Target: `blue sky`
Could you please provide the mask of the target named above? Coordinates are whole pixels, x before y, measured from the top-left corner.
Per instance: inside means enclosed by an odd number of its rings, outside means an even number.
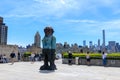
[[[46,26],[51,26],[53,27],[55,31],[54,35],[55,35],[57,39],[57,43],[61,42],[62,43],[66,42],[70,44],[72,44],[76,43],[80,45],[83,45],[83,40],[87,40],[86,41],[88,45],[89,41],[93,41],[93,44],[97,44],[97,40],[100,39],[102,45],[102,30],[105,29],[106,33],[106,44],[108,44],[108,41],[116,41],[120,43],[120,4],[120,0],[0,0],[0,16],[4,17],[4,23],[9,27],[8,32],[8,44],[15,44],[23,46],[25,46],[34,42],[34,36],[37,31],[39,31],[42,39],[44,35],[43,30]]]

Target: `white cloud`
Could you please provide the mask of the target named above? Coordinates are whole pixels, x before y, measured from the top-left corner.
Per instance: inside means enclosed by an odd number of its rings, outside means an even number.
[[[42,26],[47,24],[54,25],[55,33],[55,34],[59,34],[59,36],[62,34],[67,36],[70,36],[70,33],[72,36],[76,36],[76,35],[80,37],[84,35],[86,37],[94,36],[93,37],[89,39],[91,39],[95,36],[102,36],[102,30],[105,29],[106,31],[107,38],[111,39],[114,38],[118,37],[120,34],[119,35],[120,29],[120,22],[119,18],[120,10],[120,0],[1,0],[0,5],[0,16],[12,18],[13,20],[14,16],[16,19],[22,18],[21,19],[23,19],[23,23],[22,20],[20,21],[24,24],[28,25],[27,26],[31,26],[33,30],[32,24],[36,24],[36,26],[43,25]],[[33,23],[33,20],[30,21],[29,25],[26,24],[28,23],[26,22],[24,23],[24,19],[28,19],[29,20],[28,18],[33,19],[34,17],[35,19]],[[38,21],[38,24],[34,23],[35,22],[37,21],[40,20],[40,24]],[[112,13],[107,13],[107,12],[107,8],[108,10]],[[19,26],[23,26],[22,24],[18,24]],[[105,17],[109,15],[110,15],[109,17]],[[118,16],[116,16],[117,14]],[[115,18],[117,17],[117,19]],[[15,24],[14,26],[16,26]],[[105,10],[104,9],[105,7]],[[113,19],[115,20],[112,20]]]
[[[62,4],[65,4],[65,1],[64,0],[60,0]]]
[[[101,25],[102,23],[102,27],[108,30],[119,30],[120,28],[120,20],[112,20],[110,21],[102,22]]]
[[[98,21],[92,20],[65,20],[65,22],[76,23],[96,23]]]
[[[8,16],[12,16],[12,18],[15,14],[16,17],[32,17],[34,16],[39,17],[52,16],[60,18],[66,16],[68,16],[68,14],[76,15],[80,15],[85,13],[83,12],[89,11],[89,13],[91,13],[95,15],[99,15],[99,12],[96,11],[99,10],[99,7],[108,7],[117,11],[113,11],[117,13],[120,11],[115,7],[119,5],[117,2],[119,1],[117,0],[96,0],[98,1],[94,0],[30,0],[32,1],[27,0],[23,0],[19,1],[19,4],[17,1],[11,0],[6,0],[6,2],[2,4],[1,7],[2,8],[6,7],[5,9],[6,9],[5,13],[2,15]],[[8,8],[9,7],[13,7],[9,9],[11,10],[7,10]],[[9,5],[8,6],[7,8],[7,6],[5,5]],[[7,1],[7,4],[5,4],[6,3]]]
[[[113,38],[117,38],[120,34],[119,30],[120,32],[120,20],[116,20],[104,21],[89,20],[66,20],[67,23],[73,26],[68,26],[70,27],[68,28],[73,30],[70,32],[75,32],[71,34],[76,34],[80,36],[82,35],[89,36],[89,37],[92,36],[102,36],[102,30],[104,29],[106,32],[107,38],[111,39],[112,41]]]
[[[64,19],[64,16],[68,16],[69,17],[68,13],[72,15],[74,19],[74,14],[80,15],[79,16],[85,12],[89,11],[89,13],[95,14],[95,12],[98,17],[99,15],[100,14],[96,11],[101,7],[108,7],[112,9],[114,9],[114,11],[113,13],[119,14],[120,10],[118,9],[119,5],[118,5],[120,1],[118,0],[35,0],[31,1],[27,0],[28,1],[24,0],[19,1],[19,3],[14,1],[15,0],[6,0],[7,4],[10,8],[11,5],[11,9],[7,11],[3,14],[6,18],[7,16],[10,17],[39,17],[46,18],[51,17],[49,18],[54,18],[58,17],[59,18],[63,17]],[[84,23],[85,26],[89,26],[91,28],[95,27],[99,27],[101,29],[117,29],[115,28],[119,29],[120,28],[119,25],[120,25],[119,22],[120,22],[119,20],[109,21],[104,22],[86,19],[81,19],[75,20],[69,19],[71,20],[65,20],[72,23],[76,22],[74,23]],[[3,8],[7,5],[2,4],[4,5],[1,5],[2,9]],[[9,3],[11,4],[8,4]]]
[[[74,0],[68,0],[70,1],[64,0],[34,0],[33,2],[31,1],[32,2],[24,1],[25,0],[18,2],[20,3],[16,2],[9,2],[12,3],[8,5],[10,8],[10,6],[15,7],[5,13],[6,16],[12,16],[12,18],[14,14],[16,18],[17,17],[29,17],[34,16],[38,17],[47,16],[51,16],[60,17],[64,15],[70,8],[74,8],[76,4],[77,3],[72,1]],[[6,5],[1,6],[3,7],[7,6]]]

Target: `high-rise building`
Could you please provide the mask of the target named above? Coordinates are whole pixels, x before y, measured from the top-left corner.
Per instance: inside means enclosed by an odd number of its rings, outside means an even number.
[[[92,41],[89,41],[89,47],[90,49],[93,45]]]
[[[109,41],[108,48],[109,52],[116,52],[116,42],[114,41]]]
[[[105,30],[102,31],[103,35],[103,40],[102,49],[105,50]]]
[[[92,51],[93,51],[93,42],[91,41],[89,41],[89,50]]]
[[[83,41],[83,45],[85,48],[86,44],[86,40]]]
[[[3,17],[0,17],[0,24],[4,23],[3,22]]]
[[[7,45],[7,34],[8,28],[5,24],[4,22],[3,24],[3,17],[0,17],[0,45]]]
[[[39,32],[36,32],[34,39],[34,44],[36,47],[40,47],[41,43],[39,42],[41,42],[41,38]]]
[[[98,50],[100,50],[100,39],[98,39]]]
[[[116,43],[116,52],[120,52],[120,47],[119,43]]]

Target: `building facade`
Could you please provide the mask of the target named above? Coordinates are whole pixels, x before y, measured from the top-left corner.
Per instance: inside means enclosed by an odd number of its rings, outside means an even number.
[[[105,45],[106,47],[105,42],[105,30],[102,31],[103,37],[103,42],[102,47],[102,51],[105,51]]]
[[[28,45],[27,48],[28,53],[29,52],[36,53],[38,54],[42,52],[41,43],[41,37],[39,33],[40,32],[36,32],[35,36],[34,37],[34,43],[32,45]]]
[[[40,32],[36,32],[34,39],[34,46],[37,47],[41,47],[41,37],[39,33]]]
[[[101,50],[100,47],[101,46],[100,43],[100,39],[98,39],[98,43],[97,50]]]
[[[3,19],[4,18],[0,17],[0,45],[7,45],[7,34],[8,28],[5,24],[4,22],[3,24]]]
[[[14,51],[16,55],[16,56],[15,60],[17,61],[18,51],[18,46],[16,45],[0,45],[0,55],[6,55],[6,56],[9,62],[10,58],[10,54]]]
[[[108,51],[111,52],[116,52],[116,42],[114,41],[109,41],[108,46]]]
[[[84,40],[83,43],[83,47],[86,47],[86,40]]]

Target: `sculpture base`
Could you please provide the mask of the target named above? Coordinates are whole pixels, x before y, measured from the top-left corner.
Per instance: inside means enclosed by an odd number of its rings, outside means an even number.
[[[50,66],[48,66],[44,65],[40,67],[40,70],[57,70],[56,65]]]

